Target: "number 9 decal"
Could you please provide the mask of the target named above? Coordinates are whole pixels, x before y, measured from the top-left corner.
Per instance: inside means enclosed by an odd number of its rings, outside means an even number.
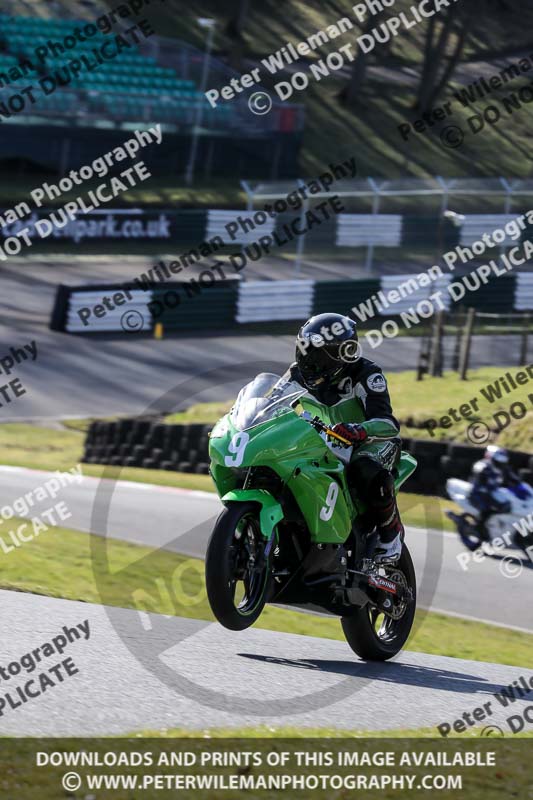
[[[319,516],[321,520],[328,521],[332,518],[339,491],[339,485],[333,480],[329,487],[326,498],[326,504],[321,508]]]
[[[239,467],[243,462],[245,450],[250,438],[249,434],[245,432],[237,432],[232,438],[228,447],[229,453],[234,454],[226,456],[224,460],[227,467]]]

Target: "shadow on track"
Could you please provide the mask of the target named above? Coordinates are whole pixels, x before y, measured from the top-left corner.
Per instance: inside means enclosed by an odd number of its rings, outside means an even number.
[[[320,659],[289,659],[245,653],[238,653],[240,657],[272,664],[347,676],[366,680],[370,679],[394,684],[416,686],[438,690],[477,694],[492,694],[502,689],[501,685],[491,683],[481,677],[465,673],[392,661],[385,664],[355,661],[332,661]]]

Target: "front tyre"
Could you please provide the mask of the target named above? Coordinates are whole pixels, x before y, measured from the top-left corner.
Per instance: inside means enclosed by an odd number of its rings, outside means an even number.
[[[400,651],[409,637],[414,619],[416,607],[416,577],[411,557],[406,545],[404,543],[400,559],[396,563],[383,565],[383,575],[401,584],[410,591],[411,598],[409,602],[395,601],[390,615],[385,614],[370,604],[356,610],[352,616],[341,618],[341,623],[347,642],[355,653],[363,660],[382,661],[390,659]]]
[[[478,523],[475,517],[470,514],[462,514],[458,519],[457,524],[458,534],[465,547],[472,552],[476,551],[481,546],[483,541],[478,530]]]
[[[269,583],[270,573],[269,559],[265,555],[266,539],[262,536],[258,517],[258,506],[254,503],[230,503],[221,513],[218,518],[208,544],[205,565],[207,596],[214,615],[223,626],[231,630],[242,630],[248,628],[258,619],[265,605]]]

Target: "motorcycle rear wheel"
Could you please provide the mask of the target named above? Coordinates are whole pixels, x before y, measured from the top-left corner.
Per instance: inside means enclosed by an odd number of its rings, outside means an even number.
[[[264,557],[265,540],[261,533],[259,521],[257,503],[230,503],[219,515],[207,547],[205,566],[207,596],[214,615],[223,626],[231,630],[243,630],[249,627],[258,619],[264,608],[270,583],[270,568],[269,559]]]
[[[403,575],[405,584],[412,591],[412,601],[405,604],[402,615],[397,619],[393,619],[369,604],[355,611],[353,615],[341,618],[342,627],[347,641],[351,648],[361,659],[371,661],[384,661],[393,657],[402,649],[410,634],[414,619],[416,607],[416,578],[414,568],[410,554],[406,545],[404,544],[401,557],[395,564],[384,565],[385,574],[393,580],[395,571]]]

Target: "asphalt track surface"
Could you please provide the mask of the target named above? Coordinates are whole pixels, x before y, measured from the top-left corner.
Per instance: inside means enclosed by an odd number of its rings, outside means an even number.
[[[244,337],[235,335],[189,335],[157,341],[124,334],[106,338],[98,334],[98,339],[61,334],[29,326],[14,333],[12,329],[0,325],[2,353],[33,341],[37,342],[37,360],[24,362],[8,376],[0,375],[2,382],[20,377],[27,394],[1,407],[1,421],[48,420],[81,417],[100,417],[184,410],[190,403],[233,399],[241,387],[260,371],[283,373],[294,358],[294,336],[257,335]],[[404,338],[386,341],[379,347],[363,354],[377,361],[385,372],[416,369],[421,339]],[[511,352],[519,352],[518,336],[474,337],[472,367],[508,365]],[[471,394],[466,383],[463,401],[469,401]]]
[[[60,501],[64,502],[72,516],[64,522],[65,527],[117,538],[155,549],[165,549],[203,559],[214,521],[222,507],[216,495],[212,494],[124,481],[115,482],[84,476],[80,484],[72,484],[60,490],[55,500],[43,500],[29,510],[26,517],[30,517]],[[451,614],[461,615],[533,632],[531,613],[532,564],[516,550],[506,551],[497,557],[488,557],[478,563],[471,561],[464,571],[459,560],[467,553],[454,533],[408,527],[407,538],[417,573],[419,606]],[[2,506],[36,488],[50,477],[49,473],[5,466],[0,468],[1,500]],[[0,524],[0,537],[9,545],[9,521]],[[447,501],[441,501],[442,514]],[[109,515],[105,510],[109,497]]]
[[[404,651],[395,661],[384,664],[366,664],[358,660],[345,642],[251,629],[235,634],[216,624],[183,619],[150,617],[151,631],[144,632],[135,620],[138,612],[27,594],[0,591],[1,616],[0,664],[5,666],[60,634],[63,626],[73,627],[88,620],[90,636],[70,642],[61,654],[43,658],[34,674],[70,657],[78,672],[14,709],[7,704],[0,719],[0,730],[3,735],[50,736],[115,734],[180,727],[193,729],[267,724],[371,730],[428,727],[451,721],[487,701],[492,703],[493,712],[486,724],[498,724],[509,733],[505,718],[524,709],[527,697],[505,709],[491,696],[512,681],[529,674],[529,670]],[[33,677],[20,672],[18,677],[2,683],[2,694]],[[157,657],[151,634],[157,632]]]

